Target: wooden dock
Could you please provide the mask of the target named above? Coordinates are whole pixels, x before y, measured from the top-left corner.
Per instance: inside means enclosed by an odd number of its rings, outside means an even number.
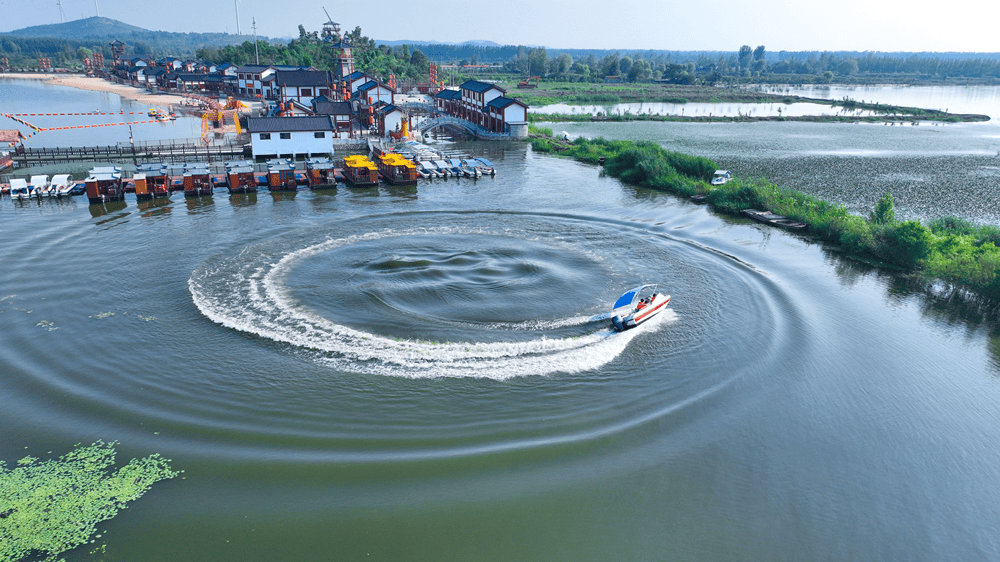
[[[168,143],[154,144],[149,143],[139,146],[122,145],[85,147],[34,148],[19,147],[10,152],[10,156],[21,168],[46,164],[79,161],[102,161],[107,160],[119,162],[133,161],[137,162],[162,161],[172,162],[203,161],[209,162],[228,160],[250,156],[250,145],[237,144],[215,145],[204,145],[196,143]]]

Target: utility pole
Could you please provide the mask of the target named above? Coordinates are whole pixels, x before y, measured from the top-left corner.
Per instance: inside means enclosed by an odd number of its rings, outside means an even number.
[[[257,31],[255,19],[254,17],[252,21],[253,23],[254,40],[255,50],[255,55],[256,65],[260,66],[259,65],[259,52],[257,44],[257,36],[256,29]]]

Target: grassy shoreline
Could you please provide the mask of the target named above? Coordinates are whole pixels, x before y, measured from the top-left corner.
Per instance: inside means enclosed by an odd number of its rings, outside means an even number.
[[[653,142],[609,141],[604,139],[564,141],[553,138],[550,131],[533,128],[531,143],[535,151],[568,157],[596,165],[603,161],[607,174],[626,182],[680,195],[706,195],[705,202],[718,212],[735,215],[748,208],[772,211],[808,225],[805,235],[832,245],[851,256],[893,267],[929,279],[939,279],[994,300],[1000,299],[1000,228],[993,226],[977,226],[957,217],[942,217],[926,225],[916,221],[895,220],[892,194],[886,193],[868,218],[849,214],[844,206],[831,203],[795,190],[780,187],[764,179],[735,179],[721,186],[711,186],[708,181],[717,166],[711,159],[668,151]]]

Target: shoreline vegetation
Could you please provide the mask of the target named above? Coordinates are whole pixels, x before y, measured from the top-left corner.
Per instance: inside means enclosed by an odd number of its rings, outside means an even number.
[[[510,95],[533,107],[557,104],[580,105],[610,105],[628,103],[669,103],[681,105],[689,103],[737,103],[782,104],[807,103],[842,108],[848,111],[869,111],[879,115],[781,116],[700,116],[666,115],[636,113],[612,114],[601,112],[596,115],[528,112],[529,121],[539,122],[610,121],[744,122],[763,121],[858,122],[938,121],[949,122],[981,122],[990,120],[989,116],[976,114],[956,114],[943,111],[860,101],[849,98],[838,100],[819,99],[793,95],[764,93],[743,87],[724,87],[697,85],[643,84],[596,84],[550,83],[531,90],[512,90]]]
[[[553,154],[596,165],[604,164],[604,173],[628,183],[683,196],[704,195],[706,202],[713,210],[738,217],[742,210],[750,208],[769,211],[806,224],[804,235],[831,245],[856,258],[889,266],[932,281],[938,279],[995,301],[1000,299],[1000,228],[993,226],[978,226],[957,217],[942,217],[926,225],[914,220],[900,221],[895,218],[892,193],[885,193],[868,218],[850,214],[843,205],[834,204],[795,190],[780,187],[762,178],[747,179],[735,178],[720,186],[711,186],[709,181],[717,166],[711,159],[668,151],[655,143],[647,141],[612,141],[601,138],[591,140],[579,138],[571,142],[554,138],[550,130],[531,126],[530,143],[536,152]]]

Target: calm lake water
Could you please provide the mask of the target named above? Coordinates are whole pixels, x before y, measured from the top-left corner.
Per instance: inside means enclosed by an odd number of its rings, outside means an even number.
[[[232,196],[222,191],[210,198],[89,207],[84,199],[22,203],[0,200],[0,233],[6,242],[0,269],[0,428],[0,458],[10,463],[27,454],[48,458],[97,439],[120,441],[120,459],[162,452],[186,477],[162,483],[101,528],[108,560],[720,560],[996,560],[1000,554],[1000,447],[995,439],[1000,399],[1000,334],[995,317],[932,288],[857,262],[798,236],[712,213],[681,198],[622,184],[591,166],[535,154],[523,143],[458,143],[446,148],[486,156],[498,164],[497,178],[424,182],[415,187]],[[830,162],[876,157],[835,152],[873,138],[909,163],[932,157],[960,173],[986,127],[879,127],[783,124],[766,130],[729,125],[634,124],[582,125],[577,133],[651,139],[730,163],[787,160],[814,177]],[[648,281],[674,296],[670,312],[622,335],[609,331],[608,308],[621,290]],[[82,548],[68,560],[93,560]]]

